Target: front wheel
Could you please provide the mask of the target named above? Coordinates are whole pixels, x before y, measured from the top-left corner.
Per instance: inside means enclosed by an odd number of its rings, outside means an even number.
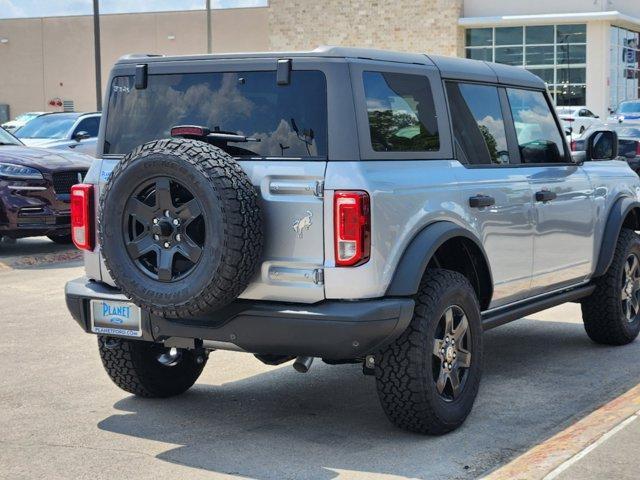
[[[454,430],[462,424],[470,412],[479,388],[482,359],[482,331],[480,310],[475,291],[463,275],[447,270],[434,269],[426,272],[417,295],[414,316],[407,330],[395,341],[375,357],[375,372],[378,395],[387,417],[400,428],[424,434],[439,435]]]
[[[632,342],[640,332],[640,238],[634,231],[623,228],[620,233],[612,262],[605,275],[595,280],[595,290],[591,295],[582,301],[582,311],[584,326],[589,337],[596,343],[611,345],[622,345]]]
[[[205,355],[196,354],[192,350],[178,349],[170,349],[155,343],[137,340],[131,340],[102,336],[98,336],[99,353],[104,367],[112,381],[123,390],[138,396],[151,398],[158,397],[164,398],[181,394],[190,388],[201,374],[207,359]]]

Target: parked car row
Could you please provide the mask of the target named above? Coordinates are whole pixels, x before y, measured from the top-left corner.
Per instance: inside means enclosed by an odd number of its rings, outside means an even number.
[[[96,146],[101,114],[97,112],[86,113],[76,112],[27,112],[2,125],[6,130],[12,133],[27,146],[66,150],[70,149],[94,156],[96,155]]]

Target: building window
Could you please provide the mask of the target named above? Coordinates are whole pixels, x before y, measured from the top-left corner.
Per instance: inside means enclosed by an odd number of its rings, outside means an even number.
[[[568,25],[542,25],[530,26],[473,28],[466,30],[466,58],[489,61],[523,67],[542,78],[548,86],[549,90],[557,105],[586,105],[586,24],[572,24]]]
[[[615,110],[620,102],[640,98],[640,33],[615,26],[612,26],[610,30],[611,39],[610,62],[610,110]]]

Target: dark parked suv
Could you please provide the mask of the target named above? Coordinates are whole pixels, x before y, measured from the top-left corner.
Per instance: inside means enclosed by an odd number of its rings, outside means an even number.
[[[16,138],[0,127],[0,237],[16,238],[45,235],[57,243],[70,243],[70,192],[72,185],[82,180],[91,163],[91,158],[85,155],[68,152],[55,152],[43,149],[26,147]]]

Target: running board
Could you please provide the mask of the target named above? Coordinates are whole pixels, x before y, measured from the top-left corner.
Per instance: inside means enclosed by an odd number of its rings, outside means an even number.
[[[564,303],[575,301],[588,296],[594,291],[596,285],[586,285],[580,287],[547,296],[522,304],[512,307],[506,307],[500,311],[483,313],[482,318],[483,330],[488,330],[541,311]]]

